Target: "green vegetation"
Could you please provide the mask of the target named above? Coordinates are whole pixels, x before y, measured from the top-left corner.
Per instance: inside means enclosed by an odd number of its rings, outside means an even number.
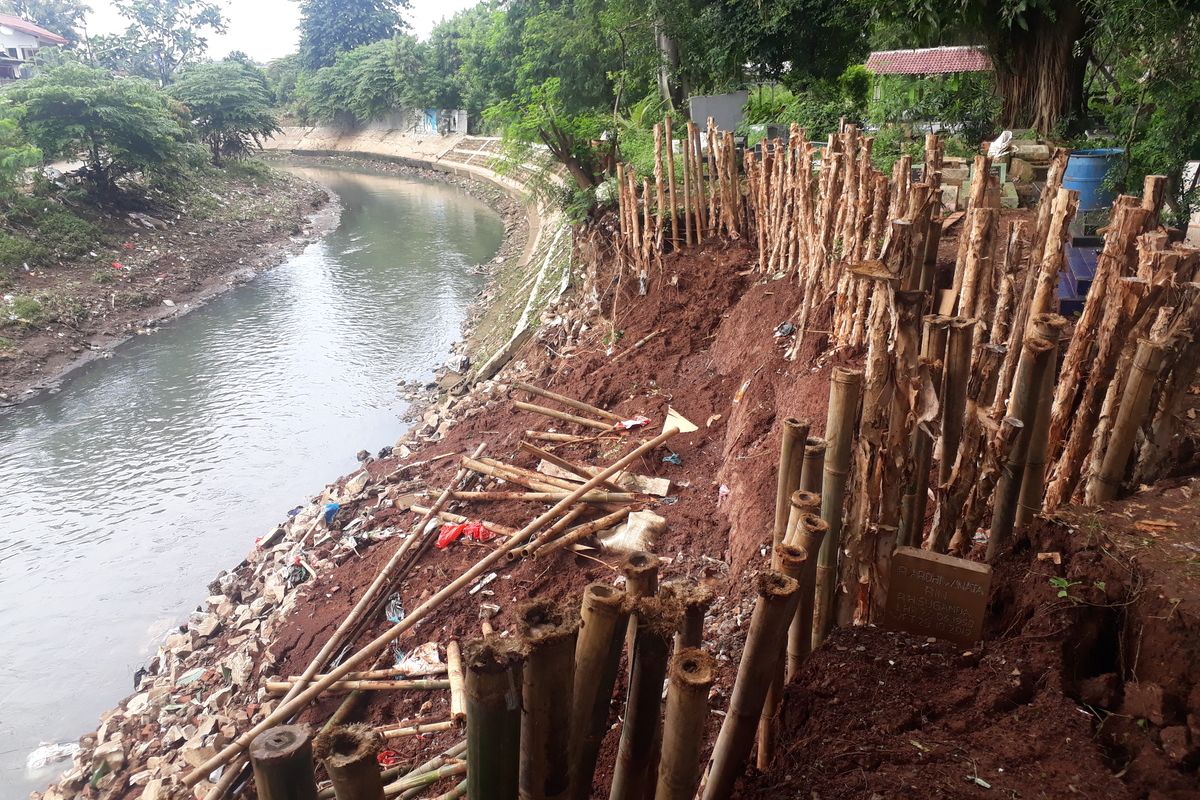
[[[195,132],[208,147],[213,165],[221,166],[225,158],[240,156],[254,147],[261,147],[262,140],[280,130],[271,109],[270,94],[265,74],[257,67],[233,60],[199,65],[186,69],[171,89],[171,94],[189,108]]]
[[[126,74],[141,76],[156,81],[160,87],[165,87],[180,68],[201,58],[207,48],[207,35],[225,31],[224,19],[217,4],[208,0],[114,0],[113,5],[129,23],[125,33],[92,38],[91,45],[93,59],[99,66]]]
[[[83,25],[89,7],[78,0],[6,0],[0,3],[0,12],[11,14],[33,21],[46,29],[67,39],[70,47],[76,46],[80,40],[80,30]]]
[[[300,58],[306,69],[316,70],[333,65],[339,54],[363,45],[367,45],[389,38],[401,28],[400,8],[408,6],[407,0],[301,0],[301,25]]]

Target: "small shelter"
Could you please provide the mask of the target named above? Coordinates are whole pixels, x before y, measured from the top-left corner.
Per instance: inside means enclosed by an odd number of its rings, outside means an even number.
[[[865,65],[868,70],[876,75],[923,75],[994,71],[992,60],[984,47],[970,45],[900,50],[876,51],[871,53]]]

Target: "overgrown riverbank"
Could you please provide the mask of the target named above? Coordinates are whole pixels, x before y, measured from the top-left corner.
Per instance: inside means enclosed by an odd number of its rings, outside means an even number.
[[[0,268],[0,405],[13,405],[55,385],[70,370],[91,359],[104,356],[128,337],[151,332],[162,321],[197,307],[207,299],[279,263],[337,222],[327,191],[316,185],[252,161],[202,173],[180,197],[153,196],[135,209],[91,206],[64,195],[44,200],[45,207],[61,213],[42,214],[30,224],[10,220],[8,241],[31,241]],[[71,249],[61,250],[62,232],[37,227],[44,219],[72,219]]]

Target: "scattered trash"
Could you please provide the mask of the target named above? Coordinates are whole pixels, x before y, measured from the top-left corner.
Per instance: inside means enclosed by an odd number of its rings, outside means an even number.
[[[734,395],[733,401],[735,404],[740,403],[749,387],[753,378],[753,377],[746,379]]]
[[[397,650],[394,668],[410,674],[427,674],[436,670],[442,664],[437,642],[427,642],[405,653]]]
[[[120,270],[127,268],[121,263],[117,261],[113,261],[111,265],[113,269]]]
[[[683,462],[681,456],[676,453],[672,453],[662,458],[663,463],[671,464],[677,466],[682,466]]]
[[[406,613],[402,603],[402,599],[398,593],[393,593],[389,599],[385,609],[385,614],[388,621],[393,624],[399,624],[405,617]]]
[[[294,517],[302,511],[304,507],[302,506],[297,506],[287,512],[287,516],[290,518]]]
[[[720,507],[728,498],[731,492],[728,486],[721,484],[718,489],[718,493],[717,506]]]
[[[65,742],[63,743],[43,743],[28,755],[26,761],[26,769],[31,772],[39,771],[54,763],[72,758],[79,752],[80,748],[79,744],[75,742]]]
[[[664,505],[674,505],[678,503],[679,499],[678,497],[673,496],[662,498],[659,502],[659,504]]]
[[[383,447],[378,451],[377,458],[382,459],[387,458],[391,456],[393,452],[393,447],[389,445]]]
[[[644,416],[640,415],[631,419],[618,422],[613,425],[614,429],[619,430],[632,430],[643,427],[649,424],[651,420]]]
[[[398,765],[402,760],[399,754],[389,749],[385,749],[378,752],[376,758],[380,767],[385,768],[389,768]]]
[[[718,421],[722,418],[722,414],[713,414],[707,419],[705,427],[711,427],[714,423]]]
[[[462,523],[442,526],[435,545],[439,549],[444,549],[465,535],[475,541],[486,542],[495,537],[495,533],[485,529],[481,523]]]
[[[323,521],[327,527],[330,524],[341,507],[339,503],[331,502],[324,505]]]
[[[664,422],[664,430],[668,427],[676,427],[680,433],[690,433],[698,430],[698,427],[672,407],[668,406],[667,418]]]
[[[309,571],[302,564],[298,563],[290,567],[285,581],[288,589],[292,589],[306,582],[310,578]]]
[[[605,552],[626,553],[638,551],[654,551],[656,542],[666,530],[666,519],[650,511],[644,510],[630,513],[626,521],[611,530],[598,532],[597,536]]]
[[[1056,565],[1061,565],[1062,561],[1061,553],[1057,552],[1039,552],[1037,555],[1037,561],[1050,561]]]
[[[785,321],[776,327],[773,332],[773,336],[776,338],[781,338],[793,335],[796,331],[796,327],[791,323]]]
[[[469,595],[474,595],[497,578],[497,572],[491,572],[480,580],[473,588],[469,590]]]

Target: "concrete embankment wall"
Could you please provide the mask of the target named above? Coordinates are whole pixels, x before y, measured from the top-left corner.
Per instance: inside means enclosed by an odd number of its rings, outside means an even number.
[[[351,132],[331,127],[288,127],[265,144],[268,150],[307,155],[339,155],[391,161],[490,183],[523,202],[529,232],[524,249],[516,263],[501,263],[493,277],[494,294],[472,333],[473,377],[484,380],[495,374],[533,333],[542,308],[559,297],[568,285],[573,241],[570,226],[557,208],[537,199],[529,187],[535,171],[533,167],[521,167],[505,175],[494,169],[500,154],[500,140],[492,137],[418,135],[371,127]]]

